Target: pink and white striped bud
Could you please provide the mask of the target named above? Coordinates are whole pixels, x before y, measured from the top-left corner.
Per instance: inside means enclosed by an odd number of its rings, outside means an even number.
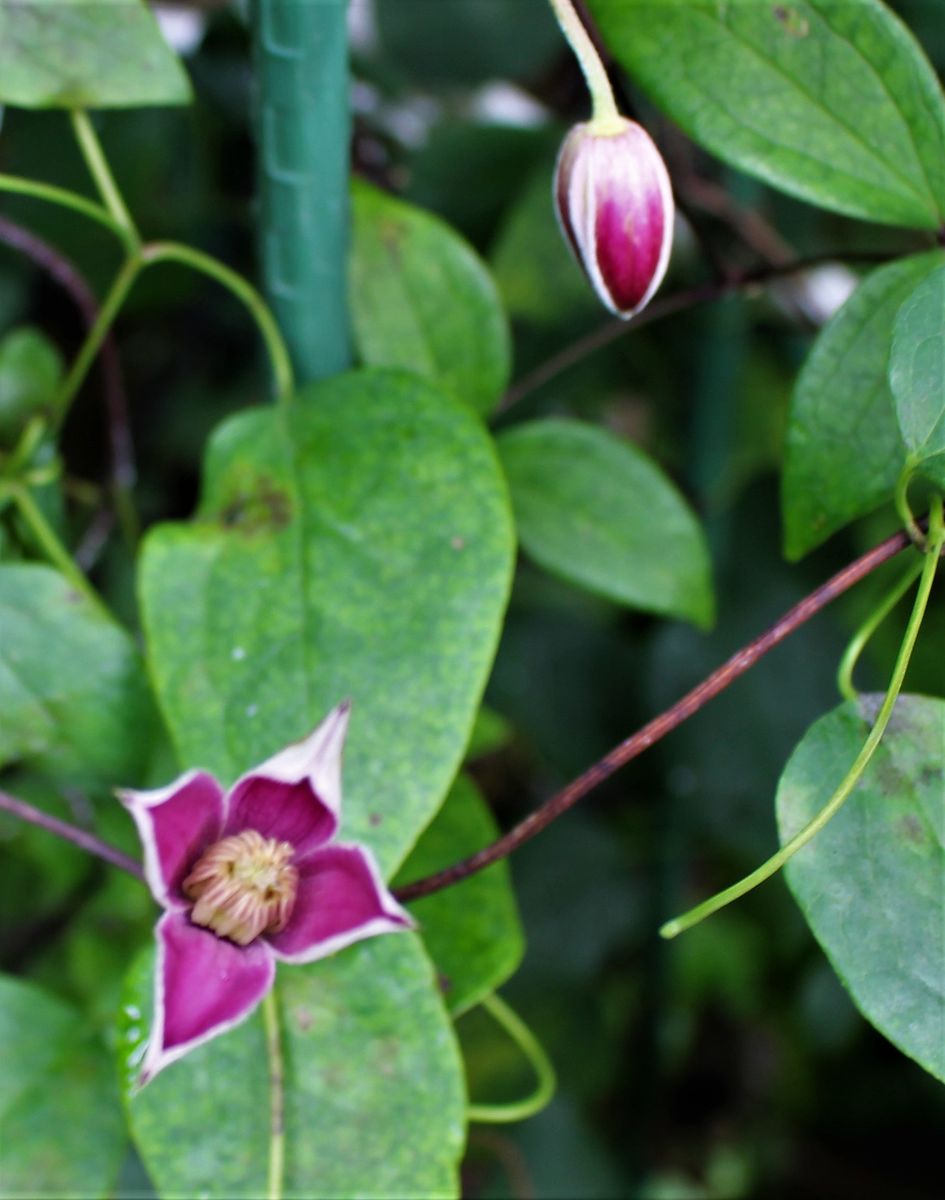
[[[576,124],[564,141],[557,161],[554,190],[559,223],[572,249],[605,307],[626,320],[647,305],[665,275],[672,244],[674,205],[668,171],[652,139],[639,124],[618,116],[605,126],[591,122]]]

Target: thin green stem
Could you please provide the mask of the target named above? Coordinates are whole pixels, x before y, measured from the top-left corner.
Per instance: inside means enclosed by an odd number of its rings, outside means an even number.
[[[919,526],[908,500],[908,488],[914,473],[914,465],[908,460],[897,481],[894,496],[895,506],[902,522],[910,538],[916,546],[922,550],[926,549],[926,537]]]
[[[853,683],[853,674],[863,650],[879,626],[892,611],[922,572],[923,562],[922,557],[917,557],[910,563],[906,572],[889,591],[877,607],[862,624],[851,639],[843,655],[838,668],[837,679],[837,686],[844,699],[856,701],[858,694]]]
[[[28,421],[11,453],[4,458],[2,474],[11,479],[19,478],[27,470],[32,459],[47,433],[47,421],[44,417],[36,416]]]
[[[620,115],[606,71],[594,44],[576,11],[571,0],[550,0],[550,4],[561,29],[577,59],[585,78],[591,96],[592,106],[592,124],[596,132],[603,134],[622,131],[624,120]]]
[[[15,483],[5,483],[2,488],[12,499],[23,519],[26,523],[47,560],[60,571],[70,584],[102,613],[113,619],[105,605],[62,544],[27,488]]]
[[[872,728],[859,754],[839,785],[821,811],[776,853],[757,869],[740,881],[666,924],[660,929],[661,937],[673,938],[749,892],[775,874],[804,846],[821,831],[839,810],[852,792],[873,756],[885,731],[903,682],[925,612],[945,538],[940,498],[933,507],[930,517],[929,546],[924,558],[920,582],[913,608],[887,691]]]
[[[70,404],[84,380],[109,330],[138,275],[145,266],[164,261],[177,261],[213,278],[241,300],[254,318],[268,351],[279,400],[286,405],[291,399],[294,388],[293,372],[287,349],[273,317],[260,294],[240,275],[208,255],[182,244],[159,242],[141,246],[127,258],[117,274],[94,323],[88,333],[56,398],[56,422],[61,425]]]
[[[143,258],[138,254],[132,254],[124,263],[117,274],[93,324],[84,340],[68,374],[62,384],[56,399],[55,408],[57,425],[61,425],[66,415],[69,406],[82,384],[109,330],[143,265]]]
[[[135,224],[117,186],[88,113],[82,109],[73,109],[69,115],[73,130],[81,152],[105,206],[116,224],[124,231],[127,243],[138,247],[141,239]]]
[[[522,1051],[536,1076],[536,1087],[530,1095],[519,1101],[502,1104],[468,1104],[467,1111],[469,1120],[486,1123],[507,1123],[519,1121],[533,1115],[546,1106],[554,1094],[556,1083],[554,1068],[537,1039],[519,1017],[498,995],[493,993],[482,1000],[482,1005]]]
[[[261,1003],[264,1026],[269,1070],[270,1113],[269,1155],[266,1200],[282,1200],[284,1183],[285,1145],[284,1114],[284,1065],[279,1014],[274,984]]]
[[[57,186],[5,174],[0,174],[0,191],[21,195],[50,202],[70,209],[106,227],[120,238],[129,250],[133,248],[133,244],[126,229],[120,225],[105,207],[79,194]]]
[[[183,244],[168,242],[160,242],[146,245],[141,252],[144,263],[176,262],[186,265],[214,279],[242,301],[253,317],[266,346],[275,382],[277,398],[283,404],[290,403],[294,390],[294,374],[287,347],[273,316],[260,293],[243,277],[210,256]]]

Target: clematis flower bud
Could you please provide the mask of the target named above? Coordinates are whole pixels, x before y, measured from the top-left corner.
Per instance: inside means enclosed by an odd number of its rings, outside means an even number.
[[[668,171],[652,139],[640,125],[622,117],[612,117],[605,126],[593,121],[576,125],[564,141],[557,161],[554,190],[559,223],[572,249],[605,307],[626,320],[646,306],[665,275],[672,243],[674,205]]]

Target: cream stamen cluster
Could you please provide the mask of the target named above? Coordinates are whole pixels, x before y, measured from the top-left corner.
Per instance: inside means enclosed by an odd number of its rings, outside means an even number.
[[[289,843],[265,837],[255,830],[249,829],[210,845],[181,885],[184,893],[195,902],[190,914],[190,921],[244,947],[264,933],[278,933],[286,927],[295,903],[298,884],[298,870],[290,863],[295,848]]]

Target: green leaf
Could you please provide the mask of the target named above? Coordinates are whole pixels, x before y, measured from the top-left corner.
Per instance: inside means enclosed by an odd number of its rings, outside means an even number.
[[[86,1035],[84,1021],[76,1011],[30,983],[0,975],[0,1043],[3,1047],[3,1071],[0,1077],[0,1191],[6,1196],[102,1196],[110,1194],[126,1145],[113,1067],[103,1047]]]
[[[39,330],[28,325],[13,330],[0,340],[0,445],[11,449],[31,416],[50,415],[63,367],[61,356],[56,348]]]
[[[156,715],[141,660],[130,637],[84,597],[75,592],[61,575],[44,565],[19,563],[0,565],[0,766],[19,760],[35,762],[59,776],[68,776],[73,786],[95,782],[132,783],[139,777],[156,731]]]
[[[463,1072],[452,1028],[437,991],[432,969],[415,935],[401,934],[371,939],[318,964],[280,967],[277,985],[285,1064],[285,1197],[340,1196],[453,1196],[457,1192],[456,1164],[462,1150],[465,1107]],[[241,1026],[191,1052],[128,1100],[132,1131],[142,1157],[161,1194],[231,1198],[265,1196],[268,1159],[269,1092],[265,1039],[259,1013]],[[125,1078],[134,1078],[150,1009],[150,954],[131,974],[121,1036]]]
[[[94,108],[181,104],[191,101],[190,84],[180,62],[165,42],[154,16],[140,0],[0,0],[0,102],[27,108]]]
[[[432,215],[361,183],[353,191],[353,244],[351,270],[352,317],[361,358],[369,365],[406,368],[434,381],[480,414],[489,414],[503,392],[510,372],[510,337],[497,289],[488,271],[471,247],[445,223]]]
[[[203,502],[196,523],[161,526],[145,540],[139,586],[153,678],[183,765],[202,766],[227,781],[310,729],[341,699],[355,702],[345,758],[344,836],[371,843],[387,871],[395,868],[440,804],[461,760],[492,660],[508,592],[513,556],[512,530],[504,487],[490,441],[473,415],[418,378],[395,372],[364,370],[313,386],[287,413],[261,409],[241,415],[222,426],[209,447]]]
[[[896,704],[887,733],[864,776],[840,813],[787,867],[787,880],[813,931],[864,1016],[889,1039],[939,1079],[945,1080],[945,941],[942,936],[942,882],[945,877],[945,827],[942,798],[945,793],[945,700],[902,695]],[[778,790],[777,809],[781,841],[785,842],[823,806],[860,749],[883,697],[873,694],[844,704],[820,719],[807,731],[785,768]]]
[[[684,130],[717,156],[785,191],[826,208],[878,222],[933,229],[940,225],[945,207],[945,104],[937,77],[908,29],[878,0],[791,0],[784,4],[688,0],[588,0],[604,40],[619,61]]]
[[[896,313],[917,285],[944,262],[939,250],[884,265],[871,273],[820,333],[797,380],[788,419],[782,493],[786,556],[796,560],[852,520],[890,499],[907,456],[897,424],[888,378],[888,366]]]
[[[459,884],[411,904],[411,912],[420,924],[421,935],[437,969],[450,1013],[457,1015],[478,1003],[515,972],[525,948],[507,862],[502,861]],[[432,824],[426,829],[401,870],[397,882],[406,883],[423,877],[485,847],[498,837],[499,830],[486,803],[470,779],[460,775]]]
[[[498,438],[500,455],[508,477],[522,546],[537,562],[556,575],[605,597],[641,610],[685,618],[703,627],[712,623],[713,601],[709,556],[701,528],[675,486],[639,448],[602,429],[571,420],[549,419],[520,425]]]
[[[945,487],[945,264],[922,280],[902,306],[895,321],[889,368],[889,384],[895,399],[899,425],[912,462],[939,486]]]

